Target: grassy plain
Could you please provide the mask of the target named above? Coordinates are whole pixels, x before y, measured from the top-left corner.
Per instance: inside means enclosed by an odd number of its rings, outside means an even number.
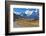
[[[19,25],[23,27],[35,27],[39,26],[39,20],[33,20],[21,19],[16,19],[16,21],[15,21],[17,25]]]

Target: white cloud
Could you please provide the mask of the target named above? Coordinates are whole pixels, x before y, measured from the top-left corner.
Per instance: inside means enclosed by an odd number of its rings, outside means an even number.
[[[28,16],[32,15],[33,12],[28,10],[24,12],[26,13],[25,14]]]

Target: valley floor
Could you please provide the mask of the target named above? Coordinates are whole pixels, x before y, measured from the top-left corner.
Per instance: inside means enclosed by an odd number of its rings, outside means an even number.
[[[17,19],[14,23],[14,27],[38,27],[39,25],[39,20],[29,20],[21,19]]]

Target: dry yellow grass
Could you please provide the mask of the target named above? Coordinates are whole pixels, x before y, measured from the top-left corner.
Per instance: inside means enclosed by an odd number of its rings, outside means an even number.
[[[34,27],[39,26],[39,20],[29,20],[21,19],[17,19],[16,22],[16,24],[21,26],[28,27]]]

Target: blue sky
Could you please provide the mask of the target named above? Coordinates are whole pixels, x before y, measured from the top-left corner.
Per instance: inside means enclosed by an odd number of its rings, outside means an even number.
[[[17,12],[24,12],[29,9],[23,8],[14,8],[13,10]]]
[[[26,10],[33,11],[31,10],[36,11],[36,8],[30,8],[32,9],[28,8],[29,9],[23,8],[14,8],[13,10],[17,12],[25,12]]]

